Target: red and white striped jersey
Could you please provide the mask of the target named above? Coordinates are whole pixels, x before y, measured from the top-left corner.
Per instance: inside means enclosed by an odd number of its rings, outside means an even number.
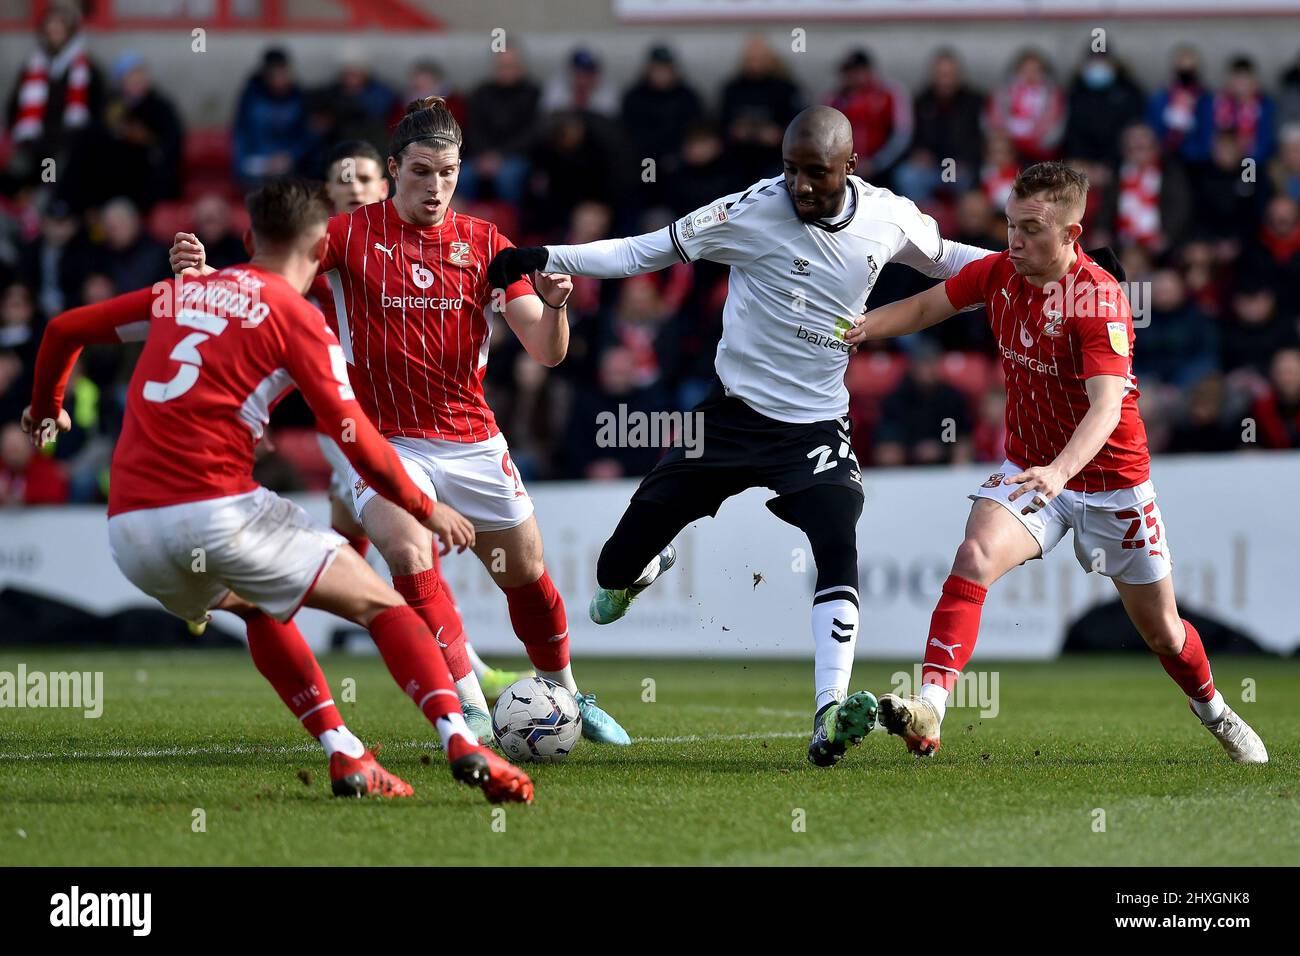
[[[1006,458],[1024,467],[1049,465],[1060,453],[1091,406],[1084,382],[1094,375],[1116,375],[1128,380],[1119,423],[1097,455],[1065,486],[1073,491],[1096,492],[1133,487],[1148,480],[1150,460],[1146,432],[1137,408],[1138,388],[1132,369],[1134,335],[1130,303],[1114,278],[1092,260],[1075,244],[1076,264],[1062,281],[1038,289],[1017,274],[1006,250],[971,263],[946,281],[945,290],[952,305],[958,309],[984,303],[1001,355],[1007,383]]]
[[[495,253],[512,245],[491,223],[449,210],[441,225],[424,229],[401,220],[391,199],[334,216],[329,223],[329,247],[321,267],[331,285],[339,336],[358,399],[382,435],[432,438],[465,442],[482,442],[499,432],[482,387],[491,330],[491,291],[485,271]],[[506,289],[505,301],[535,292],[523,278]]]
[[[250,264],[225,268],[208,276],[166,282],[58,315],[45,330],[37,359],[32,403],[33,417],[39,422],[58,415],[69,373],[85,345],[146,340],[130,381],[124,425],[112,459],[108,514],[242,494],[258,488],[252,474],[254,451],[276,402],[297,385],[316,416],[318,430],[335,440],[362,476],[388,498],[422,519],[432,511],[433,502],[412,482],[391,447],[372,426],[353,396],[340,346],[317,312],[283,277]]]

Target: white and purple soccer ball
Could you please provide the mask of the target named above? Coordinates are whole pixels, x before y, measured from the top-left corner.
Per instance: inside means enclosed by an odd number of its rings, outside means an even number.
[[[515,762],[541,761],[550,762],[562,759],[570,753],[581,736],[581,718],[576,700],[568,690],[545,678],[529,677],[516,682],[502,692],[493,709],[492,719],[494,735],[503,752]]]

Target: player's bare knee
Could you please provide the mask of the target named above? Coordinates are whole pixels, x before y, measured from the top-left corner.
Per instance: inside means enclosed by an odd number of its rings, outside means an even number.
[[[1133,623],[1150,649],[1157,654],[1168,656],[1176,656],[1182,652],[1186,636],[1184,627],[1180,619],[1162,618],[1142,621],[1135,618]]]
[[[967,537],[958,548],[951,572],[957,576],[987,586],[997,577],[994,567],[993,558],[985,544],[977,538]]]
[[[433,567],[431,550],[420,542],[407,540],[389,541],[377,546],[389,567],[393,575],[410,575],[429,570]]]

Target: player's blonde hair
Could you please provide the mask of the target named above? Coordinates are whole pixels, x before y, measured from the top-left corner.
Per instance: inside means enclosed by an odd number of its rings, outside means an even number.
[[[405,114],[394,130],[390,141],[389,154],[400,165],[402,161],[402,153],[413,143],[428,142],[432,145],[452,145],[459,151],[463,143],[463,135],[460,127],[443,97],[433,95],[409,101]]]
[[[1018,198],[1023,200],[1042,193],[1048,202],[1062,204],[1068,213],[1066,222],[1079,221],[1084,213],[1089,183],[1086,175],[1062,162],[1048,161],[1029,166],[1020,171],[1012,185],[1012,193]]]

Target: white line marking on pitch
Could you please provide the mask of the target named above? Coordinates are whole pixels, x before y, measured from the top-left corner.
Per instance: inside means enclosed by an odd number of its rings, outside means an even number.
[[[158,749],[134,749],[118,748],[101,751],[80,751],[0,754],[0,761],[13,761],[59,759],[93,760],[98,759],[148,759],[193,756],[263,754],[290,754],[319,752],[319,745],[301,744],[288,746],[177,747]],[[722,741],[735,741],[800,738],[806,735],[802,732],[777,731],[730,734],[709,734],[637,738],[633,743],[671,744]],[[434,749],[432,741],[400,741],[384,743],[383,750]]]

